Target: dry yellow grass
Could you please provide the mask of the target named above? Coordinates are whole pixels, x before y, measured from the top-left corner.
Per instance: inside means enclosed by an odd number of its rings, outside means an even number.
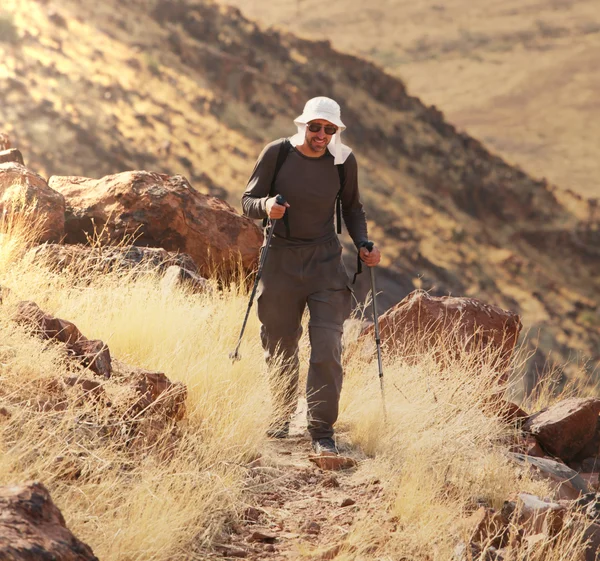
[[[497,357],[485,350],[455,357],[452,333],[437,350],[445,359],[445,367],[434,359],[432,352],[423,352],[408,362],[399,356],[389,358],[384,368],[387,421],[383,416],[383,408],[375,363],[357,358],[348,366],[342,405],[342,426],[355,444],[376,458],[375,469],[387,492],[387,510],[371,523],[354,528],[339,559],[379,559],[452,560],[459,542],[468,542],[475,525],[470,517],[479,506],[484,505],[498,509],[517,491],[544,497],[553,495],[547,482],[533,478],[531,473],[516,466],[505,453],[518,434],[500,419],[498,386],[491,366]],[[505,559],[574,559],[581,550],[585,525],[574,524],[557,537],[547,539],[536,549],[515,546],[508,549]],[[541,385],[535,402],[556,400],[557,396]],[[509,395],[518,381],[521,360],[516,356],[514,379],[503,388]]]
[[[247,339],[242,348],[246,360],[231,366],[227,353],[234,347],[245,295],[227,291],[215,296],[195,296],[181,292],[162,292],[156,278],[89,272],[85,274],[61,273],[17,259],[3,258],[0,284],[11,288],[10,298],[3,304],[1,317],[2,385],[0,400],[12,415],[2,423],[0,438],[1,453],[0,480],[3,484],[37,478],[47,484],[73,531],[103,560],[188,559],[191,551],[207,544],[242,505],[241,496],[246,473],[243,466],[255,457],[267,421],[263,413],[268,397],[258,365],[261,359],[257,343]],[[25,299],[36,301],[45,311],[72,321],[90,338],[102,338],[109,346],[113,356],[136,366],[163,371],[173,380],[188,384],[188,411],[173,458],[165,458],[159,445],[134,453],[125,444],[127,438],[105,432],[108,412],[92,404],[76,404],[75,392],[69,398],[67,411],[40,411],[36,400],[51,379],[74,370],[59,347],[29,336],[10,321],[16,301]],[[17,256],[14,242],[26,239],[27,228],[20,230],[13,219],[10,231],[2,237],[1,255]],[[119,411],[119,390],[109,379],[103,386]],[[76,480],[71,474],[78,469],[82,475]],[[254,317],[250,323],[256,329]]]
[[[252,496],[245,494],[248,462],[259,454],[268,417],[268,392],[257,335],[258,325],[253,313],[241,351],[244,359],[232,366],[227,355],[235,344],[248,296],[235,286],[209,296],[161,290],[156,276],[96,272],[83,267],[60,273],[20,258],[31,240],[29,216],[4,221],[5,230],[0,237],[0,283],[13,289],[0,313],[0,402],[11,414],[0,423],[0,484],[39,479],[47,485],[75,535],[90,545],[102,561],[198,559]],[[496,390],[490,366],[494,357],[472,354],[449,360],[443,368],[426,352],[411,363],[398,357],[389,357],[385,364],[387,423],[384,418],[373,356],[356,351],[348,362],[339,429],[342,436],[375,458],[372,474],[384,481],[387,507],[368,523],[353,528],[338,559],[374,558],[451,559],[456,542],[469,536],[469,516],[479,501],[497,507],[515,490],[546,496],[550,489],[513,465],[502,452],[514,434],[489,409]],[[165,371],[171,379],[188,384],[188,414],[179,431],[174,454],[166,454],[163,440],[145,449],[130,449],[116,422],[108,433],[109,411],[92,403],[83,404],[76,392],[69,394],[65,411],[44,410],[39,402],[49,381],[74,369],[59,346],[31,337],[10,320],[16,301],[29,298],[51,313],[75,322],[86,336],[104,339],[114,356],[140,367]],[[520,549],[509,559],[566,559],[582,532],[545,545],[545,557],[525,557]],[[119,411],[121,395],[110,379],[103,387]],[[390,519],[397,529],[389,532]]]

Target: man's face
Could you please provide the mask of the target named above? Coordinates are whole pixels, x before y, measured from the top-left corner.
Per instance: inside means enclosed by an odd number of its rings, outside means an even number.
[[[322,154],[326,149],[332,138],[333,134],[337,131],[337,127],[327,120],[321,119],[310,121],[307,126],[305,137],[305,144],[310,150],[318,154]],[[319,127],[318,132],[312,132],[309,128],[316,128]],[[331,134],[324,131],[326,127]]]

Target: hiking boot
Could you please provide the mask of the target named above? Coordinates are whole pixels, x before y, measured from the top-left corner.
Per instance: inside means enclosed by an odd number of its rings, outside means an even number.
[[[313,439],[312,444],[313,449],[316,454],[321,455],[338,455],[339,453],[335,443],[334,439],[330,437],[323,438]]]
[[[282,439],[289,437],[289,428],[290,422],[283,422],[283,423],[275,424],[270,427],[266,432],[267,436],[271,438],[275,438]]]

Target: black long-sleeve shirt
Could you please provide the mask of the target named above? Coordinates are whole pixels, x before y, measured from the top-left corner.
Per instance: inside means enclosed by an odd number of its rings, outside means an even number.
[[[267,217],[266,200],[271,196],[281,194],[290,205],[287,211],[289,223],[289,238],[283,220],[277,220],[271,245],[280,247],[287,246],[311,245],[328,241],[336,235],[334,226],[335,200],[340,187],[339,175],[335,165],[333,156],[328,151],[321,157],[311,158],[304,155],[292,146],[276,179],[273,193],[270,194],[271,185],[281,144],[285,139],[280,139],[267,145],[259,156],[242,198],[243,213],[250,218],[259,219]],[[368,240],[365,213],[359,196],[357,176],[357,160],[351,153],[344,163],[345,181],[341,196],[342,215],[350,236],[357,247]]]

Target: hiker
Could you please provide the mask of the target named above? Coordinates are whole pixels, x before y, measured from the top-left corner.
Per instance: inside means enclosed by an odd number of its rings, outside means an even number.
[[[362,261],[371,268],[380,262],[380,252],[374,245],[369,252],[365,246],[368,241],[366,219],[359,196],[357,180],[357,162],[350,148],[341,142],[341,134],[346,128],[341,119],[340,106],[329,97],[315,97],[306,103],[303,113],[294,121],[298,132],[289,139],[279,139],[267,145],[259,156],[242,198],[243,213],[250,218],[277,220],[257,292],[257,312],[261,324],[260,337],[273,382],[273,395],[276,414],[268,431],[270,437],[284,438],[289,435],[290,418],[296,410],[299,372],[298,344],[302,333],[301,321],[306,305],[309,311],[310,362],[307,381],[308,426],[315,454],[337,454],[333,426],[337,419],[343,372],[341,363],[343,322],[350,316],[352,293],[348,276],[342,261],[342,248],[334,227],[334,208],[336,210],[339,234],[341,214]],[[284,196],[285,204],[277,204],[276,195]]]

